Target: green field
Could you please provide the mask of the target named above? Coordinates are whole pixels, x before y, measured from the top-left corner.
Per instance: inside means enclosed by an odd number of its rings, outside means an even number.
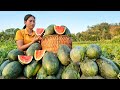
[[[102,55],[106,56],[105,57],[110,59],[113,60],[120,65],[120,43],[112,43],[108,41],[105,42],[105,40],[102,44],[102,42],[91,42],[93,43],[89,42],[80,42],[82,43],[78,42],[73,42],[72,47],[74,48],[76,46],[81,46],[86,47],[91,44],[96,44],[100,46],[102,50]]]
[[[87,42],[83,41],[85,42],[73,42],[72,47],[74,48],[76,46],[82,46],[86,47],[90,44],[95,44],[100,45],[100,46],[102,50],[102,54],[106,57],[110,59],[114,60],[119,63],[120,59],[120,43],[111,43],[108,41],[103,41],[99,42],[95,41],[96,42],[90,42],[92,41]],[[15,41],[3,41],[5,42],[0,42],[0,63],[1,65],[2,61],[6,59],[7,55],[10,50],[18,48],[17,47]]]
[[[4,41],[0,41],[0,64],[1,64],[3,60],[8,59],[6,58],[9,51],[13,49],[17,48],[15,41],[11,40],[13,41],[8,41],[10,40],[6,41],[8,40]]]

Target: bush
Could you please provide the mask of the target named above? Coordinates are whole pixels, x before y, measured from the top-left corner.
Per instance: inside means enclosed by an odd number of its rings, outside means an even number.
[[[111,41],[114,43],[119,43],[120,41],[120,35],[116,36],[114,36]]]

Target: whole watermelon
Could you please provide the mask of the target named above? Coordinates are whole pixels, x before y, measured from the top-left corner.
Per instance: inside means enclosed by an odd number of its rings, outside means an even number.
[[[52,24],[48,26],[45,30],[44,36],[49,35],[51,35],[55,33],[55,32],[54,28],[55,24]]]
[[[22,73],[23,67],[18,61],[13,61],[9,63],[4,67],[4,68],[2,72],[2,76],[6,79],[15,79],[16,78]]]
[[[10,60],[7,60],[3,62],[0,67],[0,77],[2,74],[2,72],[4,68],[7,64],[11,62]]]
[[[36,76],[36,79],[45,79],[47,77],[47,73],[43,67],[43,65],[39,70]]]
[[[102,56],[102,51],[99,45],[95,44],[91,44],[87,47],[86,52],[86,56],[91,59],[96,59],[100,58],[101,54]]]
[[[99,69],[99,72],[101,76],[107,79],[118,79],[118,75],[120,71],[119,69],[113,61],[102,56],[101,55],[100,59],[97,59],[96,61],[98,65]]]
[[[62,65],[66,65],[65,66],[69,64],[71,60],[70,57],[70,52],[71,50],[67,45],[61,44],[58,49],[57,56]]]
[[[29,56],[34,56],[34,54],[35,50],[39,50],[43,47],[41,47],[41,44],[37,43],[33,43],[26,51],[26,55]]]
[[[66,65],[65,70],[72,69],[73,70],[77,70],[75,71],[80,72],[80,65],[78,63],[74,63],[72,62],[67,66]]]
[[[61,79],[61,76],[65,67],[66,66],[64,66],[60,64],[58,72],[56,75],[57,80],[58,79]]]
[[[80,74],[75,70],[70,69],[63,71],[61,78],[62,76],[62,79],[79,79],[80,78]]]
[[[92,60],[84,60],[84,61],[80,63],[80,68],[83,75],[88,76],[94,76],[98,74],[98,67],[96,62]]]
[[[18,55],[24,55],[24,52],[17,49],[15,49],[11,50],[8,54],[8,56],[7,56],[9,60],[18,60]]]
[[[24,71],[22,72],[24,72],[24,76],[28,78],[31,78],[36,75],[38,71],[41,66],[37,61],[33,60],[32,62],[24,67]]]
[[[59,61],[55,54],[52,52],[46,52],[43,57],[42,64],[43,68],[46,70],[47,74],[48,75],[52,75],[57,74],[57,73],[59,69]]]
[[[75,63],[72,63],[72,62],[67,66],[66,67],[63,71],[61,77],[61,79],[80,79],[80,74],[79,65]]]
[[[83,61],[85,57],[86,51],[85,47],[79,46],[77,46],[73,48],[70,53],[70,57],[71,59],[74,63],[81,62]]]

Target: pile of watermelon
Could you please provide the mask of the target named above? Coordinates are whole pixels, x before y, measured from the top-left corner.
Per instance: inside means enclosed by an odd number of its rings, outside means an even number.
[[[102,55],[101,47],[99,45],[95,44],[91,44],[86,47],[78,46],[75,47],[71,49],[66,45],[60,45],[57,53],[49,52],[45,50],[42,50],[42,49],[39,43],[33,43],[27,50],[25,55],[23,51],[16,50],[18,49],[11,50],[8,54],[8,59],[3,62],[0,67],[0,71],[1,79],[119,79],[120,77],[120,70],[118,65],[111,60],[106,58],[103,56]]]
[[[9,52],[6,60],[1,64],[0,69],[0,73],[1,79],[120,79],[120,66],[113,61],[103,56],[102,55],[102,51],[100,46],[96,44],[91,44],[86,47],[81,46],[77,46],[71,49],[67,45],[63,44],[59,45],[59,47],[57,53],[50,52],[46,50],[43,50],[40,44],[36,42],[37,43],[33,43],[26,51],[26,53],[17,49],[14,49]],[[45,29],[43,28],[37,28],[36,31],[36,35],[43,35],[43,36],[56,34],[61,35],[68,35],[70,34],[70,30],[67,27],[63,25],[60,26],[52,24]]]
[[[35,31],[37,36],[38,35],[44,36],[51,35],[70,35],[71,33],[69,29],[68,30],[67,26],[63,25],[58,25],[53,24],[49,25],[47,28],[43,29],[45,28],[37,28]]]

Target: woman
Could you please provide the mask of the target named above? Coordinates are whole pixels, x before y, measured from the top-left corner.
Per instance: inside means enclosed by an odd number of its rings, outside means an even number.
[[[32,44],[36,42],[38,42],[42,39],[41,36],[36,36],[35,31],[33,29],[35,26],[35,17],[33,15],[29,14],[27,14],[24,18],[24,23],[25,25],[22,30],[18,30],[16,33],[15,39],[17,44],[17,48],[20,50],[24,51]]]

